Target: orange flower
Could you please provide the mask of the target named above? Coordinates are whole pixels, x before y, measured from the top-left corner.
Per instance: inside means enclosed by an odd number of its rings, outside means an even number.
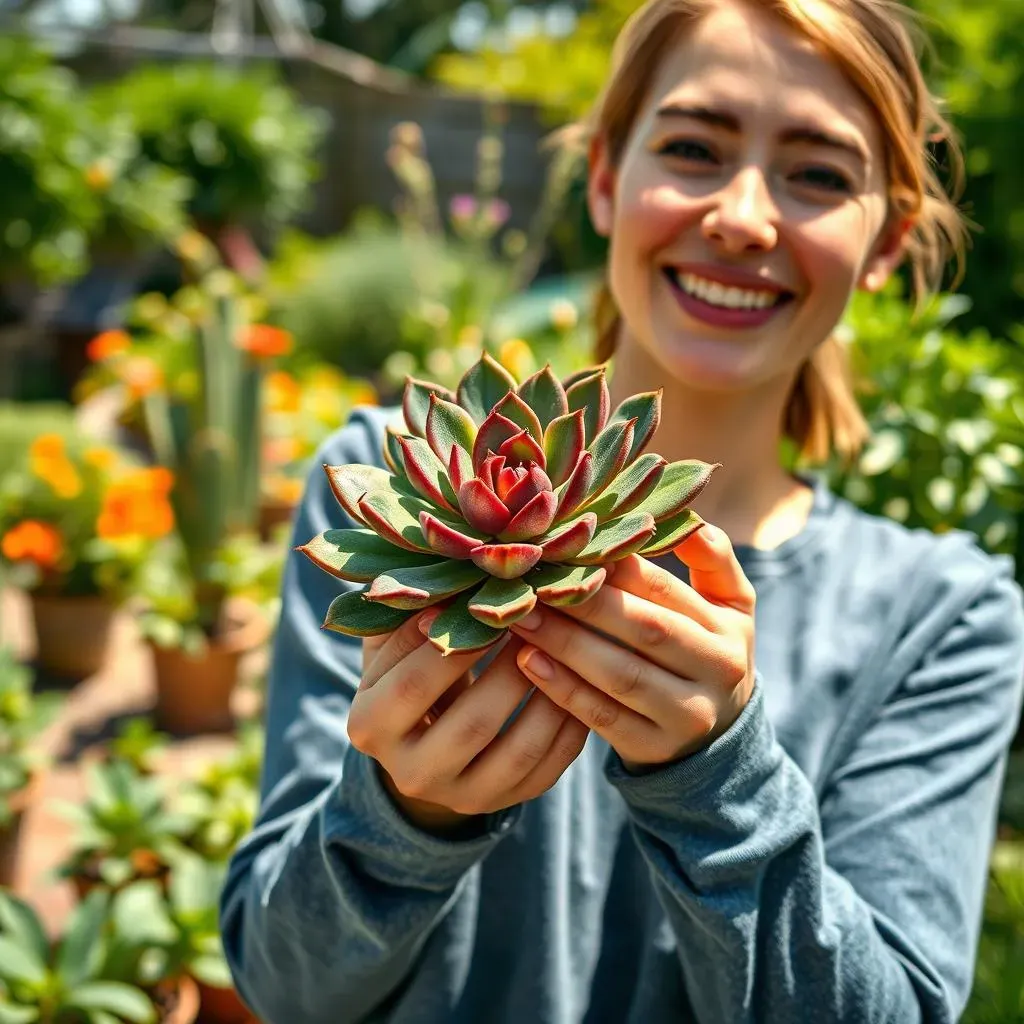
[[[82,492],[83,484],[79,473],[67,456],[63,439],[57,434],[44,434],[35,439],[29,449],[30,467],[34,475],[48,484],[55,494],[64,499],[73,499]]]
[[[264,359],[288,355],[293,349],[293,338],[290,332],[267,324],[252,324],[242,329],[236,340],[236,345],[257,359]]]
[[[161,389],[164,383],[163,373],[160,367],[150,358],[138,356],[127,361],[121,370],[121,376],[133,398],[140,399]]]
[[[108,330],[94,337],[86,347],[86,356],[93,362],[102,362],[129,349],[131,345],[131,338],[124,330]]]
[[[50,569],[56,566],[63,554],[64,546],[60,532],[50,524],[37,520],[25,520],[14,527],[5,534],[0,542],[0,550],[5,558],[12,562],[31,561],[43,569]]]
[[[108,472],[117,464],[117,454],[114,450],[101,446],[95,446],[85,450],[82,457],[86,464],[101,472]]]
[[[170,471],[162,467],[135,470],[111,485],[104,497],[103,505],[97,521],[97,535],[104,540],[113,540],[136,535],[148,539],[158,539],[168,534],[174,527],[174,517],[169,498],[174,479]]]
[[[266,394],[269,410],[275,413],[294,413],[300,410],[302,389],[300,385],[292,375],[283,371],[274,371],[267,375],[265,381]]]

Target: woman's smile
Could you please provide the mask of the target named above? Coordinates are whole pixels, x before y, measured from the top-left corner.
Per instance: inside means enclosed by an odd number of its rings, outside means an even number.
[[[698,264],[664,266],[662,272],[674,296],[685,314],[707,325],[740,330],[764,326],[795,298],[794,292],[758,276],[724,268]]]

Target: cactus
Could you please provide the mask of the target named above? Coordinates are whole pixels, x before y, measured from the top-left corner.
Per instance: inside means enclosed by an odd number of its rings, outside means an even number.
[[[644,452],[661,418],[661,391],[632,395],[612,410],[604,368],[590,368],[560,382],[548,365],[521,384],[486,352],[463,376],[455,393],[431,383],[407,377],[403,398],[404,432],[388,427],[383,454],[388,469],[357,464],[324,467],[336,499],[358,526],[328,530],[297,549],[336,578],[368,585],[338,596],[327,611],[324,628],[361,638],[390,632],[418,610],[448,602],[430,627],[428,639],[444,654],[488,647],[539,601],[556,607],[582,603],[598,592],[606,577],[605,565],[636,553],[651,557],[670,551],[704,523],[689,506],[720,465],[691,460],[669,463],[657,454]]]

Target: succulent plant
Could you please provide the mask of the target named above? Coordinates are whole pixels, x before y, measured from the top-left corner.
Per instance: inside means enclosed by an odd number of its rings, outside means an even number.
[[[507,627],[530,612],[538,601],[557,607],[582,603],[598,592],[606,577],[605,565],[636,553],[651,557],[670,551],[704,523],[689,506],[720,465],[691,460],[670,463],[655,453],[643,453],[660,421],[662,390],[630,396],[612,411],[604,367],[586,369],[561,382],[548,365],[521,384],[486,352],[463,376],[455,391],[409,377],[402,398],[406,431],[387,428],[383,454],[388,469],[359,464],[324,467],[336,499],[356,524],[356,528],[327,530],[297,549],[337,578],[368,585],[341,595],[330,604],[323,627],[362,638],[391,631],[422,608],[448,602],[429,630],[429,640],[444,654],[482,649],[500,638]]]

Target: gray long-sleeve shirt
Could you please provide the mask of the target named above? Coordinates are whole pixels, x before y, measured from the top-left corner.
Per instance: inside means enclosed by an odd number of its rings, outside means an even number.
[[[643,776],[629,776],[607,744],[596,735],[548,794],[490,817],[478,836],[454,840],[431,836],[406,821],[383,790],[373,762],[347,742],[346,715],[361,672],[360,642],[320,629],[330,599],[346,587],[296,553],[289,555],[269,687],[262,801],[256,828],[235,853],[221,903],[225,948],[240,992],[267,1024],[342,1024],[377,1020],[403,1024],[704,1024],[956,1021],[968,997],[1005,753],[1019,717],[1024,676],[1024,605],[1008,559],[987,556],[963,533],[934,536],[865,515],[815,481],[815,506],[804,530],[774,551],[737,550],[758,595],[754,696],[735,724],[705,751]],[[294,530],[297,545],[328,528],[354,525],[334,500],[318,462],[380,464],[386,410],[361,409],[320,451]],[[685,577],[685,568],[670,556],[659,561]]]

